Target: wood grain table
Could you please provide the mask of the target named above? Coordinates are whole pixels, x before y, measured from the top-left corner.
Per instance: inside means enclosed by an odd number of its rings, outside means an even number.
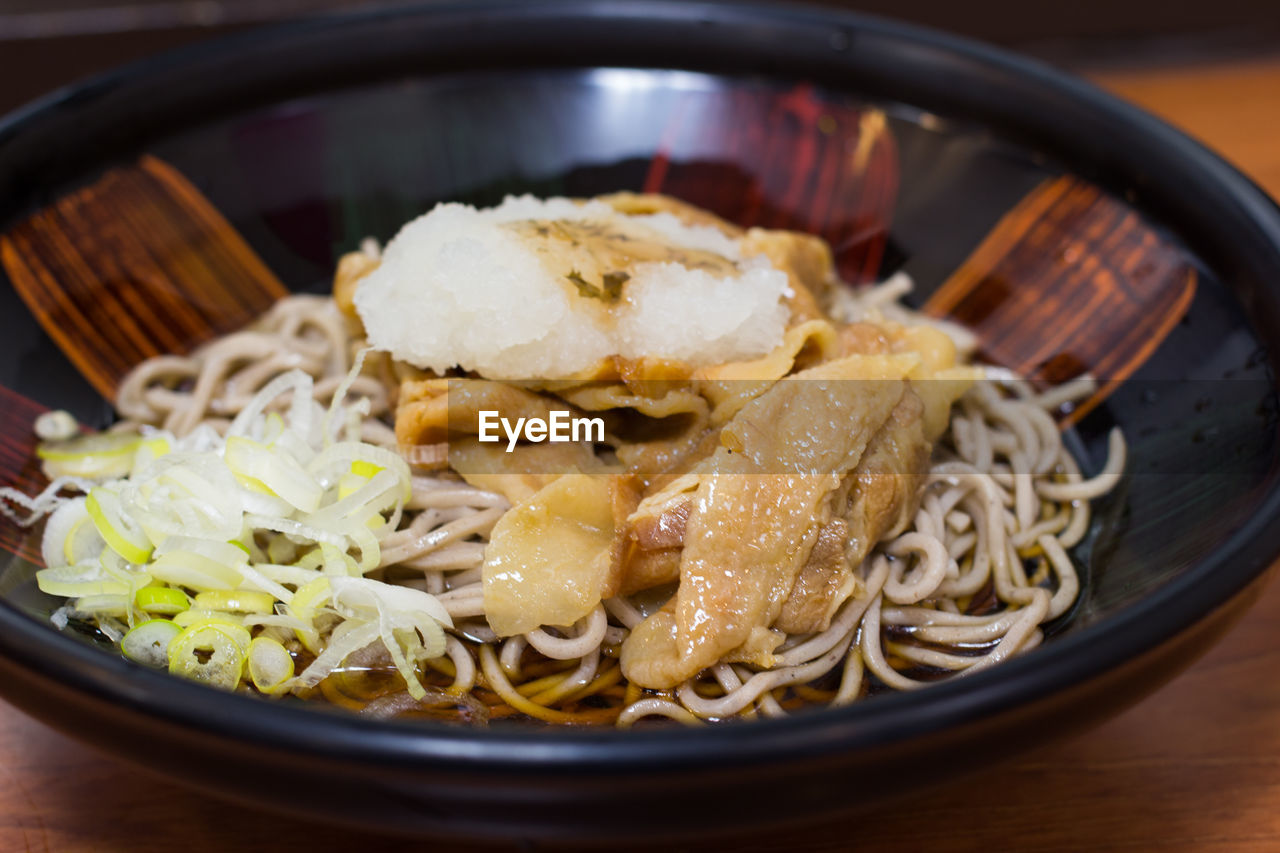
[[[1274,584],[1249,614],[1217,648],[1157,694],[1095,730],[866,817],[773,834],[720,840],[690,849],[778,851],[805,850],[1053,851],[1082,850],[1280,850],[1280,584]],[[309,824],[210,800],[102,755],[0,703],[0,851],[121,851],[152,853],[305,849],[317,853],[371,849],[418,849],[418,845]],[[1096,74],[1097,81],[1188,130],[1248,172],[1274,196],[1280,196],[1280,63],[1280,59]],[[437,842],[419,846],[452,851],[545,849],[528,843],[483,848]]]

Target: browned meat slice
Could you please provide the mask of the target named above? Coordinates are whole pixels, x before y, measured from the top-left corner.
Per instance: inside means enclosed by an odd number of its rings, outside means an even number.
[[[679,577],[682,548],[677,547],[643,550],[636,547],[633,540],[623,539],[629,549],[618,572],[617,588],[614,594],[627,595],[665,585],[676,581]]]
[[[837,283],[830,247],[821,238],[797,232],[751,228],[742,240],[743,252],[748,255],[764,255],[777,268],[787,273],[793,293],[788,302],[793,324],[825,317],[824,309],[830,298],[831,290]]]
[[[868,447],[867,451],[836,497],[848,507],[835,507],[838,518],[824,527],[774,626],[788,633],[810,633],[827,629],[839,605],[856,590],[855,571],[878,541],[897,535],[911,520],[932,447],[923,432],[923,406],[917,394],[909,388]]]
[[[834,608],[831,602],[839,603],[851,594],[856,584],[846,551],[848,540],[848,528],[844,520],[838,518],[829,522],[821,529],[805,563],[801,569],[774,625],[779,630],[790,633],[808,633],[825,629],[829,624]]]
[[[379,266],[379,260],[363,252],[350,252],[340,257],[335,273],[333,287],[333,296],[339,310],[347,317],[358,322],[360,318],[355,309],[353,299],[358,282]]]
[[[501,637],[524,633],[544,625],[568,626],[590,613],[602,599],[614,595],[618,587],[619,528],[636,505],[638,495],[626,476],[571,474],[557,478],[509,510],[495,525],[482,570],[485,615],[490,625]]]
[[[906,392],[905,374],[913,362],[889,356],[854,356],[814,368],[778,383],[745,406],[723,430],[722,445],[699,476],[683,538],[679,587],[672,603],[637,627],[623,645],[622,666],[627,678],[642,687],[665,688],[678,684],[768,629],[778,617],[823,528],[833,520],[831,500]]]
[[[686,499],[673,504],[657,516],[644,516],[636,521],[633,528],[632,535],[640,548],[644,550],[655,550],[682,546],[686,527],[692,506],[692,499]]]
[[[849,554],[852,565],[859,565],[878,541],[900,534],[916,511],[916,501],[927,470],[932,447],[930,437],[925,434],[924,406],[916,393],[909,391],[898,404],[853,475],[853,484],[848,496],[850,506],[842,514],[849,526]]]
[[[880,354],[890,352],[891,348],[891,343],[882,326],[872,323],[856,322],[841,326],[837,332],[842,354]]]
[[[606,203],[619,212],[629,215],[649,215],[659,213],[669,213],[686,225],[697,226],[712,226],[733,239],[739,237],[744,233],[741,228],[701,208],[667,195],[648,193],[621,192],[597,197],[599,201]]]

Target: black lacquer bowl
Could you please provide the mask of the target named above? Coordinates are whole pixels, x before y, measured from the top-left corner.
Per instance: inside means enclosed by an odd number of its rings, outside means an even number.
[[[294,24],[162,57],[56,94],[0,122],[0,255],[8,280],[0,293],[0,459],[6,477],[34,486],[29,418],[42,407],[67,407],[91,425],[105,424],[112,383],[143,354],[196,343],[278,289],[325,290],[335,258],[367,234],[387,239],[401,222],[445,198],[491,204],[510,192],[585,195],[621,189],[669,191],[745,224],[815,230],[833,242],[843,275],[859,282],[905,269],[916,281],[913,303],[973,325],[987,357],[1052,383],[1089,370],[1103,390],[1075,414],[1071,441],[1096,469],[1109,427],[1123,426],[1133,449],[1122,488],[1099,504],[1092,535],[1079,554],[1085,580],[1081,603],[1038,649],[996,668],[910,694],[878,695],[847,709],[694,730],[471,729],[375,722],[335,711],[227,695],[138,667],[47,621],[54,603],[33,589],[30,543],[6,526],[0,612],[0,689],[9,701],[76,737],[212,792],[322,818],[394,830],[533,837],[693,832],[817,816],[938,780],[1099,720],[1155,689],[1210,645],[1254,598],[1280,545],[1275,354],[1280,336],[1280,210],[1246,179],[1185,136],[1082,82],[991,48],[879,20],[797,8],[642,2],[471,3]],[[239,310],[199,289],[208,278],[249,292]],[[166,293],[196,313],[151,310]],[[137,228],[146,217],[174,228]]]

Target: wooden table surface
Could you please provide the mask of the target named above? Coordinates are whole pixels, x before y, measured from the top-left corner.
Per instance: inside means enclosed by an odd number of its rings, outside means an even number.
[[[776,835],[709,843],[713,848],[741,850],[890,850],[1280,850],[1280,584],[1276,584],[1218,647],[1179,678],[1137,706],[1091,732],[973,776],[957,786],[888,808],[869,819],[821,825]],[[93,751],[0,703],[0,851],[109,851],[202,853],[225,850],[359,850],[378,845],[417,847],[308,824],[209,800]],[[1280,198],[1280,58],[1245,62],[1096,74],[1097,81],[1191,132],[1237,164],[1275,196]],[[448,843],[449,851],[543,848],[530,845],[474,848]]]

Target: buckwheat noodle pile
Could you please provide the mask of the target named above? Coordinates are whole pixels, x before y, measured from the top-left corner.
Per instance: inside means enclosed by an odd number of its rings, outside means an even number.
[[[789,636],[776,652],[777,665],[764,671],[744,664],[720,663],[669,691],[641,690],[623,680],[617,658],[622,640],[657,603],[652,594],[610,598],[565,633],[548,627],[505,639],[497,638],[484,621],[481,569],[488,534],[509,506],[505,497],[469,486],[451,474],[412,476],[412,495],[397,529],[380,533],[381,562],[368,576],[436,594],[454,621],[443,657],[422,664],[432,693],[425,703],[409,697],[382,649],[372,644],[314,689],[299,689],[378,717],[428,711],[431,716],[475,720],[525,716],[552,723],[631,725],[646,717],[665,717],[685,722],[741,717],[778,717],[807,706],[846,705],[877,689],[914,690],[940,678],[984,669],[1041,643],[1044,625],[1070,611],[1081,585],[1068,551],[1085,537],[1090,521],[1090,501],[1113,489],[1125,465],[1125,444],[1119,430],[1111,432],[1108,461],[1099,473],[1087,479],[1065,447],[1052,412],[1090,390],[1085,382],[1040,393],[1016,377],[994,369],[953,407],[949,430],[935,448],[919,508],[908,530],[875,548],[859,569],[864,587],[841,605],[827,631]],[[328,297],[298,295],[283,300],[250,329],[225,336],[189,356],[162,356],[141,364],[123,383],[117,401],[121,430],[150,424],[182,436],[204,423],[223,433],[254,394],[282,372],[299,367],[314,378],[314,397],[327,404],[365,345]],[[346,393],[364,401],[360,437],[395,450],[385,362],[374,356]],[[867,304],[887,305],[898,293],[897,286],[860,295]]]

